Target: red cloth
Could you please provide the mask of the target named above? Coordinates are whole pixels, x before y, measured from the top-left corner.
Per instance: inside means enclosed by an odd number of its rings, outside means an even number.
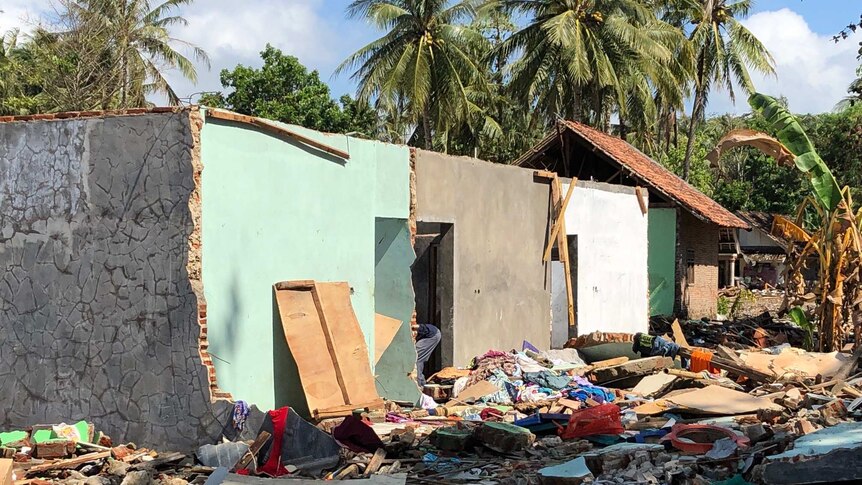
[[[277,410],[271,410],[268,413],[273,422],[274,432],[271,439],[272,446],[270,451],[268,460],[263,465],[257,469],[257,474],[264,474],[275,477],[285,475],[289,473],[285,467],[281,464],[281,452],[283,436],[288,415],[289,407],[284,407]]]

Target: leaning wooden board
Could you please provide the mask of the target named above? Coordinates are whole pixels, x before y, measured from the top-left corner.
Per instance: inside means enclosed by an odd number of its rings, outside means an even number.
[[[296,364],[309,409],[313,416],[330,415],[332,410],[337,410],[342,414],[348,414],[350,409],[382,406],[382,401],[377,393],[369,362],[368,351],[363,334],[350,303],[350,288],[346,282],[326,283],[310,281],[279,282],[275,286],[276,298],[287,343]]]

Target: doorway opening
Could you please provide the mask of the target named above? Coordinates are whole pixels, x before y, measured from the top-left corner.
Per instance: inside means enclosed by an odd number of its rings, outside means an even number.
[[[574,328],[569,325],[568,310],[568,298],[566,288],[564,263],[560,259],[558,246],[553,248],[551,255],[551,302],[552,316],[551,339],[551,349],[562,349],[569,339],[577,337],[574,333]],[[570,275],[571,273],[572,293],[574,305],[575,321],[577,322],[578,309],[577,305],[578,299],[577,289],[578,261],[578,235],[568,235],[567,237]]]
[[[438,327],[441,333],[441,341],[424,368],[426,378],[444,367],[453,366],[454,344],[453,332],[454,322],[454,227],[452,223],[418,222],[414,246],[416,259],[412,266],[412,279],[415,296],[416,319],[418,324],[427,323]]]

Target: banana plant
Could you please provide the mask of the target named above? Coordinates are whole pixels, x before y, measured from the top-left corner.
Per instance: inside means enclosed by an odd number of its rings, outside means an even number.
[[[849,187],[841,187],[794,116],[777,100],[764,94],[754,93],[748,100],[753,110],[765,118],[775,135],[749,130],[733,130],[722,138],[708,158],[716,161],[724,152],[740,146],[753,147],[776,159],[779,164],[795,167],[808,176],[813,193],[802,201],[794,219],[776,216],[772,229],[773,233],[791,242],[787,247],[789,264],[786,290],[789,302],[800,304],[807,290],[801,274],[810,258],[816,257],[819,263],[819,274],[815,294],[817,298],[816,314],[820,351],[838,350],[850,334],[859,342],[862,319],[862,234],[862,209],[855,208]],[[804,216],[809,208],[817,213],[817,224],[813,227],[806,227]]]

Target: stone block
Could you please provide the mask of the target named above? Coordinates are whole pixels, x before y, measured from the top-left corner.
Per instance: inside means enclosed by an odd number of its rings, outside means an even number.
[[[449,451],[463,451],[471,445],[473,437],[472,431],[452,426],[454,427],[439,428],[431,434],[430,439],[431,443],[440,450]]]
[[[768,439],[772,437],[774,433],[771,428],[762,424],[756,424],[752,425],[746,426],[741,430],[749,439],[752,445]]]
[[[476,440],[488,448],[501,453],[509,453],[522,451],[532,444],[535,440],[535,436],[525,428],[506,423],[485,422],[477,429],[475,434]]]

